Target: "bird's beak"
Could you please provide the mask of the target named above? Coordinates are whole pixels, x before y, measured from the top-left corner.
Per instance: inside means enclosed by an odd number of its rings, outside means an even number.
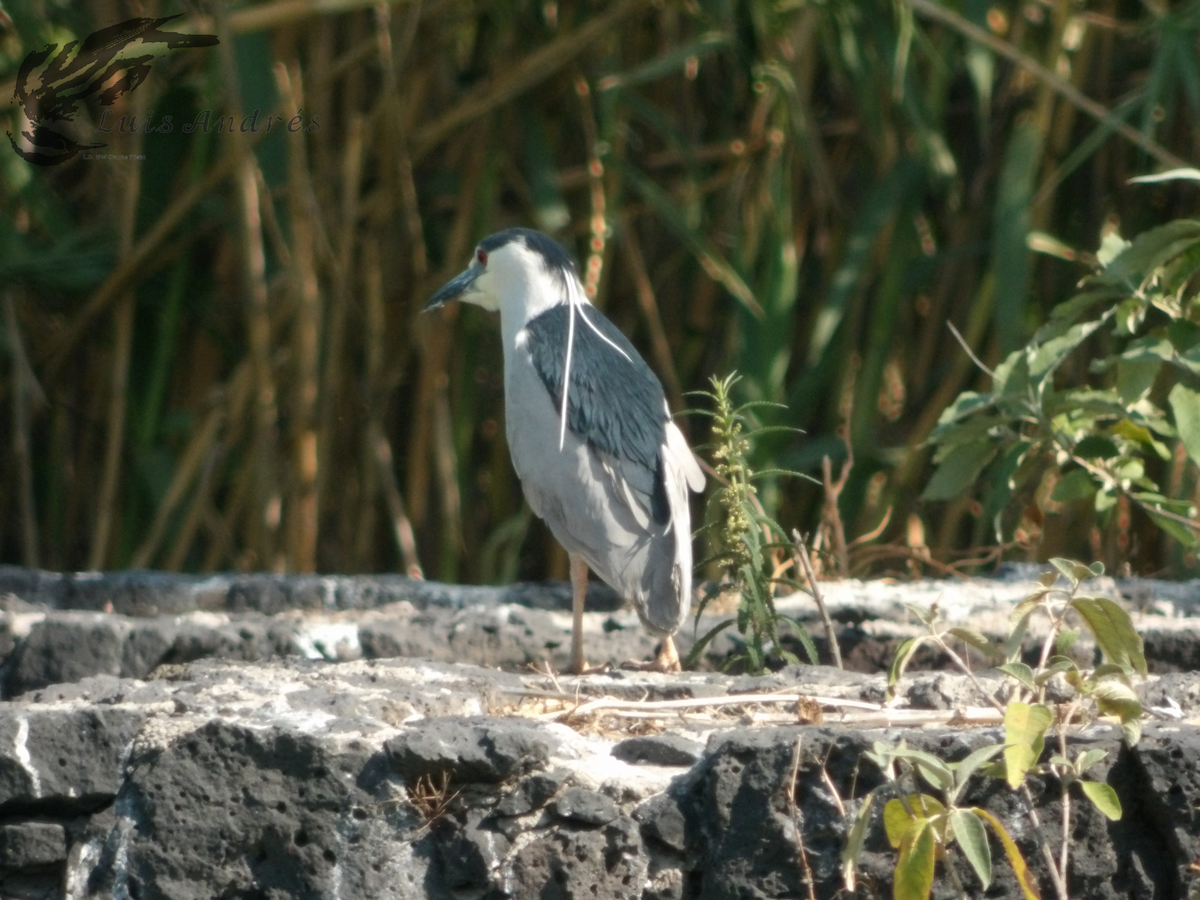
[[[448,302],[458,299],[473,289],[475,280],[481,271],[473,266],[456,276],[434,294],[424,306],[424,310],[427,311],[439,308]]]

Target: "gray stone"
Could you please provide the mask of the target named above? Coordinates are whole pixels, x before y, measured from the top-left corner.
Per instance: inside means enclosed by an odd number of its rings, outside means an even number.
[[[641,897],[647,870],[646,858],[636,824],[629,818],[621,817],[600,828],[577,830],[567,828],[541,833],[517,852],[511,864],[510,894],[518,898],[535,897],[547,900],[633,900]]]
[[[0,867],[19,868],[49,865],[64,861],[68,855],[63,825],[46,822],[26,822],[0,826]]]
[[[411,784],[424,777],[435,778],[448,773],[453,781],[463,783],[477,782],[496,783],[543,766],[559,742],[545,730],[529,725],[525,720],[448,717],[422,721],[386,743],[385,749],[395,770]]]
[[[609,798],[599,792],[579,787],[568,788],[554,803],[554,812],[562,818],[588,825],[604,825],[615,820],[620,815],[616,804]]]
[[[28,806],[48,801],[73,811],[91,812],[112,800],[121,784],[121,761],[147,714],[137,710],[100,707],[78,707],[65,709],[47,708],[25,709],[18,707],[0,712],[0,804],[15,802]]]
[[[682,853],[687,847],[687,822],[678,800],[671,792],[664,792],[653,796],[638,806],[633,813],[633,818],[641,824],[643,835],[648,839],[655,840],[675,851]]]
[[[540,807],[558,792],[568,776],[568,772],[561,770],[552,770],[548,772],[539,772],[522,779],[512,791],[500,800],[494,809],[498,815],[507,817],[523,815]]]
[[[676,734],[665,733],[660,735],[638,736],[619,741],[612,749],[613,756],[626,762],[634,764],[649,764],[667,766],[691,766],[699,759],[705,748],[699,743]]]

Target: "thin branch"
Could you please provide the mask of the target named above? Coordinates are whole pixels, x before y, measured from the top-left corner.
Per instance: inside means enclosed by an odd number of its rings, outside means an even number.
[[[990,377],[995,379],[995,372],[983,363],[974,352],[961,334],[952,322],[948,320],[946,324],[949,329],[972,361],[976,364],[976,366]]]
[[[836,633],[835,627],[821,593],[810,559],[805,539],[797,529],[793,529],[792,534],[798,568],[803,568],[805,576],[808,580],[812,596],[818,608],[826,634],[831,654],[838,669],[844,668]]]

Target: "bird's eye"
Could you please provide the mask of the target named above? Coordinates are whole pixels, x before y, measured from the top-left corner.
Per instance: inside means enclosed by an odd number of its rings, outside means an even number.
[[[483,250],[477,250],[477,259],[481,266],[486,266],[487,262],[488,256],[487,252]]]

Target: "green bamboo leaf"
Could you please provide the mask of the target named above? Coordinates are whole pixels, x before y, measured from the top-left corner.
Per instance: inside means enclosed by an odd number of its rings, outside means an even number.
[[[1006,659],[1003,651],[977,630],[966,626],[956,626],[949,629],[947,633],[962,640],[970,646],[982,653],[990,659],[1000,661]]]
[[[912,157],[901,156],[892,169],[868,190],[859,208],[860,212],[842,252],[841,260],[831,279],[827,295],[817,314],[807,354],[807,362],[810,367],[817,367],[828,348],[835,332],[852,300],[862,289],[864,278],[875,248],[889,221],[903,210],[913,192],[922,184],[923,168]]]
[[[1110,599],[1081,596],[1073,598],[1071,605],[1079,614],[1095,638],[1102,652],[1109,660],[1118,665],[1131,667],[1144,676],[1148,672],[1145,658],[1142,638],[1137,632],[1128,613],[1120,606]]]
[[[899,848],[899,854],[894,874],[894,900],[926,900],[930,895],[934,876],[936,843],[933,830],[928,820],[917,820],[916,824],[906,835]]]
[[[1023,702],[1014,702],[1009,704],[1005,714],[1006,748],[1004,752],[1006,767],[1006,779],[1010,787],[1015,790],[1021,785],[1027,771],[1036,764],[1044,748],[1044,734],[1054,719],[1053,711],[1044,706],[1027,704]]]
[[[966,810],[955,809],[949,813],[949,823],[954,836],[976,873],[985,891],[990,887],[992,871],[992,863],[989,845],[983,823],[978,817]]]
[[[1128,179],[1128,184],[1147,184],[1158,183],[1167,181],[1182,180],[1200,181],[1200,169],[1187,167],[1168,170],[1157,174],[1151,175],[1138,176]]]
[[[1031,209],[1043,143],[1042,131],[1030,120],[1024,120],[1015,126],[1007,144],[999,177],[992,226],[992,254],[995,276],[995,300],[993,315],[1001,352],[1009,352],[1020,344],[1029,282],[1030,254],[1027,241],[1031,228]]]
[[[969,810],[990,825],[1004,847],[1011,866],[1024,894],[1026,900],[1041,900],[1041,896],[1031,872],[1020,851],[1007,830],[999,820],[989,812],[980,808],[974,807]]]
[[[731,618],[717,624],[706,632],[693,646],[683,661],[682,666],[685,670],[692,668],[709,643],[722,631],[735,623],[735,619]]]
[[[1114,789],[1108,784],[1087,780],[1079,780],[1079,785],[1084,793],[1097,809],[1111,821],[1119,821],[1122,816],[1122,807],[1118,796]]]
[[[857,865],[863,850],[870,820],[871,813],[876,795],[874,789],[864,797],[861,805],[848,835],[841,856],[843,881],[848,891],[853,892],[855,888],[855,874]]]
[[[618,167],[631,185],[648,202],[653,206],[662,220],[689,249],[708,275],[723,286],[755,316],[763,316],[763,310],[750,287],[706,235],[690,225],[679,210],[679,204],[653,181],[633,166],[614,156],[610,162]]]
[[[717,30],[703,35],[696,40],[677,46],[660,56],[620,74],[609,75],[600,79],[597,85],[600,91],[605,91],[645,83],[669,76],[681,74],[692,60],[700,60],[728,46],[731,42],[730,36]]]

